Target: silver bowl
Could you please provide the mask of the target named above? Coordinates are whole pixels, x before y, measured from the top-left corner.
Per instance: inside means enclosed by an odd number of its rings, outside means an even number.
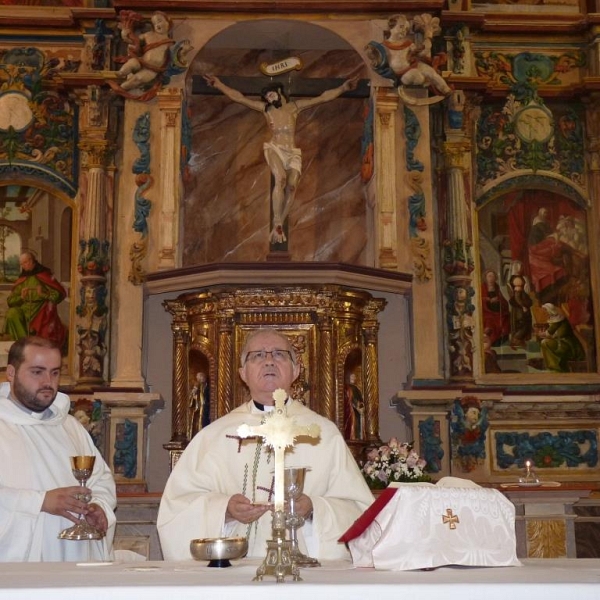
[[[190,545],[190,551],[194,560],[205,561],[209,561],[208,567],[227,567],[231,566],[230,560],[244,557],[248,550],[248,542],[246,538],[242,537],[223,537],[221,538],[204,538],[191,540]]]

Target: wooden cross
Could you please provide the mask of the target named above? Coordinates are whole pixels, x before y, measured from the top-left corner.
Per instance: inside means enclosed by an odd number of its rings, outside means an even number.
[[[286,93],[293,97],[312,97],[317,96],[329,89],[339,86],[344,82],[346,78],[299,78],[290,80],[280,76],[275,78],[265,77],[223,76],[219,74],[219,79],[228,86],[238,90],[241,94],[260,96],[262,89],[274,83],[283,83]],[[220,91],[208,85],[201,75],[192,76],[192,95],[221,95]],[[355,89],[346,92],[340,97],[347,98],[370,98],[370,79],[360,79]]]
[[[275,511],[283,511],[284,505],[284,466],[285,450],[293,445],[297,437],[301,435],[316,438],[320,436],[320,426],[313,424],[304,426],[298,425],[292,418],[288,417],[285,407],[285,401],[289,395],[282,389],[278,389],[273,392],[273,397],[275,401],[275,409],[266,415],[264,423],[255,427],[244,424],[238,427],[237,434],[244,439],[253,435],[263,437],[265,444],[273,448],[275,457],[275,488],[274,507]]]
[[[442,515],[443,524],[449,524],[449,529],[452,530],[456,529],[457,524],[460,522],[458,516],[453,514],[451,507],[446,510],[446,515]]]

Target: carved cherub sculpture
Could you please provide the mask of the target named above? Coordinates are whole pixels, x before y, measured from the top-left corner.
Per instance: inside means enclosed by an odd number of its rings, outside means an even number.
[[[404,15],[394,15],[388,21],[388,27],[384,35],[386,39],[381,43],[373,41],[368,43],[365,49],[374,70],[384,77],[392,79],[397,87],[410,86],[431,87],[435,93],[444,97],[449,96],[453,91],[435,68],[443,56],[431,57],[432,38],[440,33],[439,18],[425,14],[416,17],[411,21]]]
[[[132,11],[124,10],[119,13],[121,38],[128,44],[126,57],[120,57],[115,60],[124,63],[116,75],[123,80],[119,83],[111,82],[111,87],[122,96],[144,100],[153,98],[163,82],[164,75],[179,72],[186,66],[184,57],[192,48],[188,39],[178,43],[172,39],[172,22],[164,12],[156,11],[150,19],[151,28],[147,30],[147,21],[140,15]]]

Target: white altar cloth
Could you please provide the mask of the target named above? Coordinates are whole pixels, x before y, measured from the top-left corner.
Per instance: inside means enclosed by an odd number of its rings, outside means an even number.
[[[234,562],[232,567],[222,569],[210,568],[204,563],[192,561],[178,562],[117,563],[95,566],[70,563],[0,563],[0,600],[95,600],[102,598],[113,600],[198,600],[204,598],[223,600],[280,600],[284,595],[287,600],[369,600],[375,598],[409,598],[413,600],[465,600],[480,598],[487,600],[596,600],[600,597],[600,559],[528,559],[519,567],[478,568],[474,567],[445,567],[430,571],[381,571],[353,568],[350,562],[323,562],[323,567],[299,570],[303,581],[295,582],[290,578],[278,585],[273,577],[266,577],[261,583],[252,581],[260,561],[247,559]]]
[[[516,553],[515,506],[496,489],[485,489],[471,482],[467,485],[458,478],[445,478],[437,485],[425,483],[400,483],[390,487],[377,499],[341,538],[347,542],[355,567],[373,567],[383,570],[409,570],[454,565],[481,567],[519,566]]]

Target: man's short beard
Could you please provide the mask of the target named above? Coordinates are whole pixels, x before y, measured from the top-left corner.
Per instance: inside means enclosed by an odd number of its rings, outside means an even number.
[[[21,383],[16,377],[13,383],[14,391],[14,395],[21,405],[33,412],[40,413],[44,412],[55,400],[57,393],[53,389],[54,394],[51,401],[45,405],[40,404],[37,399],[37,391],[35,394],[31,394]]]

